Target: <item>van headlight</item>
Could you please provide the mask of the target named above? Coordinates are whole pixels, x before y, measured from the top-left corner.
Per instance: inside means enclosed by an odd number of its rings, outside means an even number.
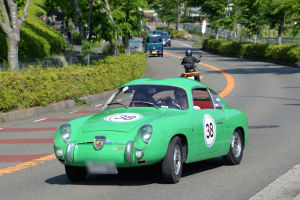
[[[60,127],[60,132],[62,140],[67,143],[69,140],[71,136],[72,130],[71,125],[69,124],[65,124]]]
[[[153,129],[152,125],[148,124],[147,125],[143,125],[140,129],[140,136],[143,142],[147,144],[149,144],[151,141],[152,137]]]

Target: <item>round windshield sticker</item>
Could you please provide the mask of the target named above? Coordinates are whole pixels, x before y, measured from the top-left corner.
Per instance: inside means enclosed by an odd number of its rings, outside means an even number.
[[[206,146],[209,147],[213,146],[214,143],[216,138],[216,125],[214,120],[209,114],[205,114],[204,117],[203,121],[204,129],[204,137]]]
[[[119,114],[115,114],[105,117],[104,120],[112,122],[130,122],[139,120],[143,118],[144,117],[140,114],[134,113],[117,113]]]

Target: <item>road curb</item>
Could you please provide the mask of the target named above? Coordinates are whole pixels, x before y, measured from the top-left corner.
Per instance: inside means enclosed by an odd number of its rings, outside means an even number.
[[[268,199],[277,200],[300,200],[300,164],[296,165],[291,169],[287,172],[278,178],[266,187],[256,194],[249,199],[250,200],[270,200]]]
[[[23,109],[12,111],[5,113],[0,113],[0,119],[4,119],[6,123],[7,122],[26,119],[27,118],[37,118],[42,115],[45,114],[55,112],[64,112],[69,110],[74,109],[75,101],[73,100],[66,100],[68,101],[64,101],[56,103],[55,103],[45,106],[41,106],[25,109]],[[114,91],[115,90],[111,90],[98,94],[93,95],[85,96],[78,99],[87,100],[89,104],[95,104],[106,99],[111,96]]]

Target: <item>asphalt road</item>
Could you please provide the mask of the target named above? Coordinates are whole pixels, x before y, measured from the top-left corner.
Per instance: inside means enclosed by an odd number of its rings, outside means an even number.
[[[162,184],[154,172],[147,169],[122,171],[117,175],[95,176],[90,175],[86,181],[76,184],[70,182],[65,174],[63,165],[48,155],[53,153],[52,140],[54,136],[54,129],[68,119],[87,114],[88,113],[56,113],[43,116],[44,120],[32,122],[39,119],[29,119],[25,121],[14,123],[0,123],[0,177],[1,199],[140,199],[222,199],[239,200],[248,199],[292,167],[300,162],[300,119],[299,115],[300,109],[300,69],[286,67],[268,63],[244,60],[236,58],[222,57],[205,53],[201,61],[224,70],[232,75],[235,81],[235,88],[224,99],[230,106],[242,109],[247,113],[249,121],[249,138],[248,145],[245,150],[242,163],[237,166],[225,166],[220,158],[195,163],[185,166],[183,176],[180,183],[172,185]],[[178,58],[165,54],[164,58],[158,57],[148,58],[149,68],[144,77],[155,77],[159,79],[178,76],[182,73],[183,69]],[[226,79],[221,73],[200,65],[198,67],[204,78],[204,82],[218,91],[223,91],[227,84]],[[164,51],[178,56],[183,56],[185,49],[189,47],[190,43],[181,41],[172,41],[172,47]],[[101,108],[93,105],[87,107],[75,107],[74,111],[84,110],[97,111]],[[43,159],[33,160],[39,157]]]

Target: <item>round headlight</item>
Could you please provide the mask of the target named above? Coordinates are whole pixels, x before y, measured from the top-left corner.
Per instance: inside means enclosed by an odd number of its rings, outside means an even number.
[[[140,130],[140,134],[141,138],[144,143],[149,144],[151,140],[153,131],[153,127],[150,125],[145,125],[141,127]]]
[[[69,141],[71,134],[72,130],[71,132],[71,125],[69,124],[65,124],[61,126],[60,129],[61,139],[62,137],[63,141],[67,143]]]

